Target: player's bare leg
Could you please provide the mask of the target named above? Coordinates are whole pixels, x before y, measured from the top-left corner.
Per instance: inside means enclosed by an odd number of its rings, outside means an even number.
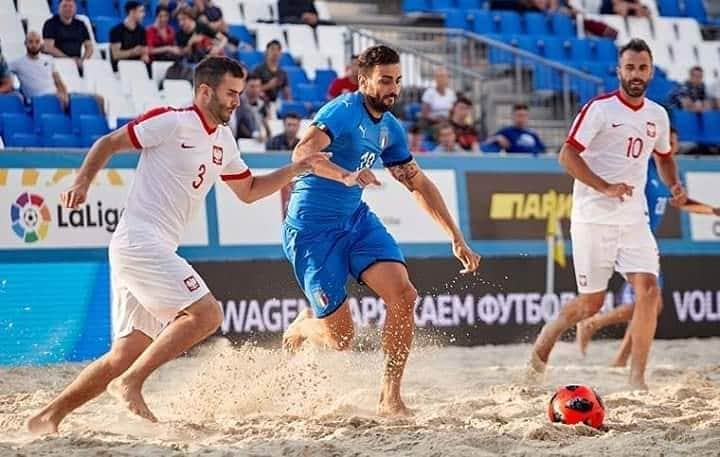
[[[132,412],[153,422],[157,420],[146,404],[141,392],[144,382],[153,371],[165,363],[173,359],[214,333],[222,322],[223,316],[216,299],[209,293],[179,313],[177,317],[124,373],[113,381],[107,387],[107,391]]]
[[[306,340],[317,346],[343,351],[350,348],[354,335],[354,328],[349,306],[346,300],[338,309],[331,314],[321,319],[315,318],[311,309],[307,308],[300,311],[296,318],[283,335],[283,348],[291,352],[297,351]]]
[[[382,340],[385,357],[385,367],[383,377],[383,384],[378,406],[378,414],[384,416],[404,416],[412,414],[401,398],[401,382],[405,367],[410,351],[415,330],[414,309],[417,297],[417,292],[409,279],[406,267],[402,264],[395,262],[379,262],[366,269],[362,276],[362,280],[381,297],[386,304],[386,316]]]
[[[636,299],[633,315],[629,328],[632,341],[631,354],[631,362],[629,383],[633,388],[648,389],[645,380],[645,371],[652,341],[654,337],[657,324],[657,314],[660,292],[656,276],[648,273],[632,273],[627,276],[635,291]]]
[[[631,354],[632,342],[631,334],[629,328],[627,328],[622,342],[610,366],[617,367],[625,367],[629,358]],[[661,312],[663,307],[663,303],[661,294],[660,293],[657,311],[657,315],[659,316]],[[629,321],[632,316],[630,316]]]
[[[566,304],[560,311],[558,317],[554,320],[545,324],[542,329],[533,347],[530,362],[531,375],[541,375],[544,371],[545,365],[554,346],[558,338],[567,330],[582,320],[594,315],[602,308],[606,291],[604,291],[587,294],[581,294]]]
[[[581,354],[586,355],[586,349],[594,334],[595,333],[605,327],[622,323],[629,322],[632,317],[633,309],[633,304],[625,304],[614,308],[609,312],[602,314],[598,313],[593,316],[579,322],[576,327],[576,338]]]
[[[138,330],[134,330],[127,336],[115,340],[110,351],[83,369],[75,380],[44,408],[27,420],[26,427],[32,434],[41,434],[56,433],[60,422],[71,412],[104,392],[109,382],[122,374],[140,355],[152,342],[151,338]]]

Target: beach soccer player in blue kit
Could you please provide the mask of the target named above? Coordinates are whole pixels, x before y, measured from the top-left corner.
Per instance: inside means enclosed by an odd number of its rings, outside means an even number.
[[[584,355],[594,333],[607,326],[629,322],[632,317],[635,299],[635,295],[632,286],[625,281],[620,294],[619,306],[604,314],[597,314],[577,324],[577,340],[581,353]],[[654,235],[656,235],[665,214],[667,206],[672,200],[671,191],[662,183],[654,160],[650,160],[648,170],[647,182],[645,190],[650,227]],[[678,209],[692,213],[720,216],[720,209],[688,198],[685,204]],[[621,367],[625,366],[630,355],[632,344],[629,331],[626,331],[623,341],[612,362],[612,366]],[[672,128],[670,141],[672,154],[676,154],[679,148],[677,131]],[[662,295],[658,307],[658,316],[662,308]],[[662,276],[659,281],[662,287]]]
[[[404,128],[389,111],[398,99],[401,81],[399,55],[388,46],[372,46],[359,56],[359,91],[342,95],[320,109],[312,124],[293,152],[293,162],[319,151],[331,152],[330,160],[295,181],[283,230],[283,249],[312,308],[302,310],[283,336],[283,347],[294,352],[307,340],[316,345],[336,350],[348,350],[354,335],[353,321],[347,300],[346,283],[349,275],[368,286],[382,298],[386,305],[386,316],[382,339],[385,362],[378,414],[388,416],[408,415],[409,411],[401,397],[401,381],[414,333],[414,309],[417,293],[409,278],[404,258],[396,242],[377,217],[360,198],[364,187],[380,184],[371,168],[379,158],[390,173],[414,195],[420,205],[447,233],[452,242],[452,251],[462,264],[464,273],[476,271],[481,258],[468,247],[461,231],[453,220],[437,187],[421,170],[408,149]]]

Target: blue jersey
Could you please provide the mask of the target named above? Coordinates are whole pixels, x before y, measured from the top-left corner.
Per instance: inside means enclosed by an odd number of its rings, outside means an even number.
[[[404,130],[398,120],[391,113],[386,112],[378,119],[373,117],[365,106],[363,96],[359,91],[342,95],[329,102],[321,108],[312,123],[325,132],[332,141],[326,150],[332,153],[331,161],[346,170],[353,171],[371,167],[379,157],[385,166],[391,166],[406,163],[413,159],[408,149]],[[299,228],[308,225],[327,222],[337,222],[349,218],[360,207],[362,190],[359,186],[348,187],[339,182],[307,173],[295,182],[288,208],[288,223]]]
[[[647,201],[650,227],[653,234],[657,234],[657,231],[662,221],[671,193],[668,187],[664,184],[659,175],[655,162],[652,158],[648,165],[648,170],[647,181],[645,190],[645,194]]]

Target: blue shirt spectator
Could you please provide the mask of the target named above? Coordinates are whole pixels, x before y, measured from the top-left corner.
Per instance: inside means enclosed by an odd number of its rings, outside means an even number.
[[[512,119],[513,117],[513,125],[501,129],[486,141],[481,148],[483,152],[496,152],[500,149],[510,153],[525,153],[538,154],[546,152],[546,146],[535,132],[527,128],[529,117],[529,113],[528,106],[524,104],[516,104],[513,108]]]

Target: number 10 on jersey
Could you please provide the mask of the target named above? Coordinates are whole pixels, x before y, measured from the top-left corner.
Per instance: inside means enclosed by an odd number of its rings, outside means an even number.
[[[634,137],[629,137],[628,140],[627,151],[626,155],[629,159],[630,157],[635,158],[639,158],[641,155],[643,150],[644,144],[643,140],[640,138]]]

